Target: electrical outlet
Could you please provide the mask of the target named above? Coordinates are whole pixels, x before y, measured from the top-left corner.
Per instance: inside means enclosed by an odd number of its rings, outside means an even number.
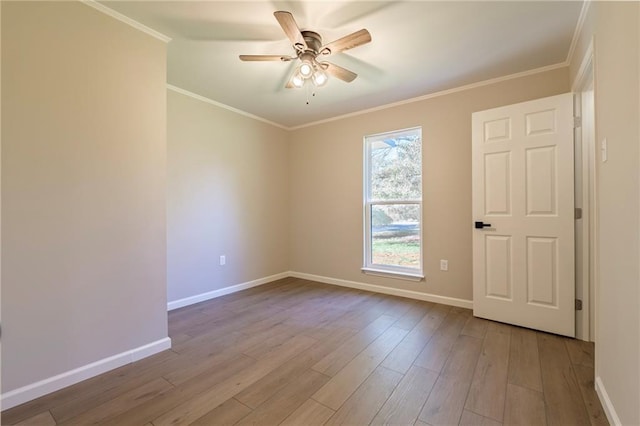
[[[448,260],[440,260],[440,270],[443,271],[448,271]]]
[[[220,266],[224,266],[226,263],[226,257],[225,255],[221,255],[219,260]]]

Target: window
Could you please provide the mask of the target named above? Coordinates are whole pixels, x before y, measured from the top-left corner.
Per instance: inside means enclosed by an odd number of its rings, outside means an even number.
[[[422,182],[421,127],[368,136],[364,139],[364,196],[365,222],[364,264],[363,268],[364,272],[396,274],[416,279],[422,278],[423,271],[422,252]]]

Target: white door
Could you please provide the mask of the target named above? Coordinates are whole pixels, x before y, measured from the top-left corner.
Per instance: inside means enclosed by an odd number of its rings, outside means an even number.
[[[573,337],[575,333],[574,226],[573,95],[569,93],[475,113],[472,117],[473,219],[473,267],[474,315],[480,317]]]

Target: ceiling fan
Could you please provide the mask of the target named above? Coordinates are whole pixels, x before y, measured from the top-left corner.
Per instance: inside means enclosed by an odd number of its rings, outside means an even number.
[[[241,61],[280,61],[287,62],[299,59],[300,63],[284,87],[289,88],[301,88],[307,80],[311,80],[315,86],[323,86],[327,81],[330,75],[346,82],[351,82],[357,77],[356,73],[334,64],[320,59],[322,57],[350,49],[371,42],[371,35],[365,28],[324,45],[322,43],[322,37],[317,32],[306,30],[300,30],[292,14],[285,11],[275,11],[274,16],[293,45],[295,56],[283,55],[239,55]]]

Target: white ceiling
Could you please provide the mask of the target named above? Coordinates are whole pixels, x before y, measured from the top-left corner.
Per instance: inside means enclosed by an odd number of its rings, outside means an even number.
[[[563,63],[567,60],[583,3],[579,1],[502,1],[442,2],[420,1],[274,1],[101,1],[105,5],[173,39],[168,46],[168,83],[178,87],[289,128],[499,77]],[[371,43],[331,56],[327,59],[360,75],[350,84],[333,78],[306,103],[307,89],[284,89],[295,64],[291,62],[240,62],[238,54],[279,54],[296,55],[273,15],[277,9],[292,12],[300,28],[318,31],[326,43],[363,28],[368,29],[372,37]]]

